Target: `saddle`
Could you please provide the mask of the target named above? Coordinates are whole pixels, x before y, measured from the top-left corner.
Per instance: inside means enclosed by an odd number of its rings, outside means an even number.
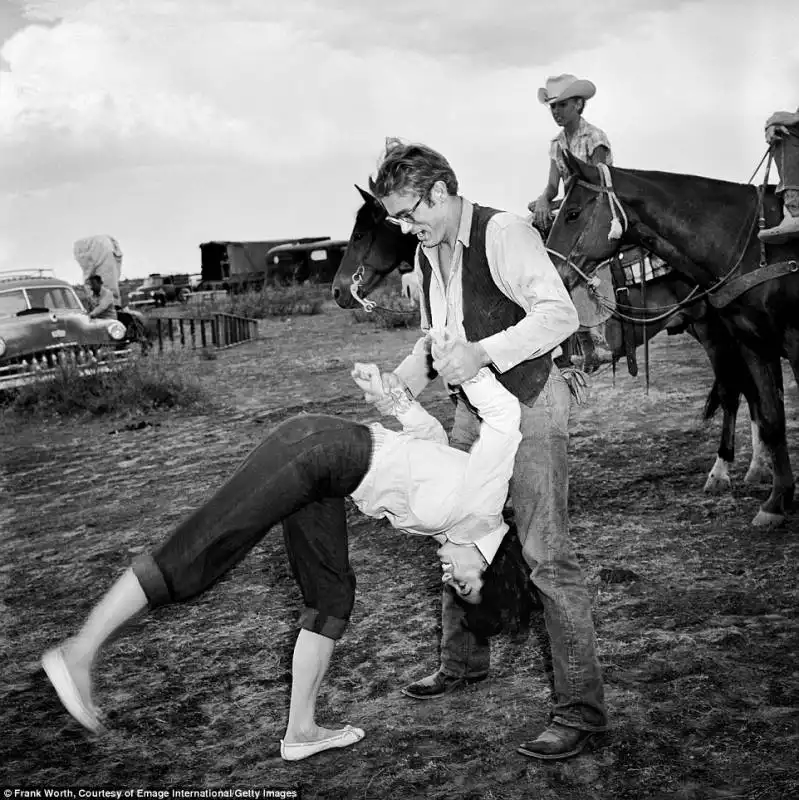
[[[671,272],[671,268],[661,259],[638,246],[634,245],[622,249],[617,257],[610,261],[614,295],[618,307],[622,305],[625,316],[631,316],[631,309],[635,307],[630,300],[630,287],[640,286],[644,283]],[[638,372],[636,353],[636,337],[635,333],[636,323],[620,316],[616,321],[621,332],[622,347],[626,358],[629,374],[635,377]]]
[[[760,239],[760,258],[758,267],[751,271],[722,282],[720,287],[709,294],[708,301],[715,309],[722,309],[746,292],[761,284],[799,271],[799,244],[768,244]],[[768,149],[768,160],[762,184],[758,188],[757,196],[758,202],[758,214],[757,225],[760,231],[767,227],[767,216],[779,218],[782,205],[775,196],[774,187],[768,184],[769,176],[774,150]],[[781,255],[788,252],[788,259],[769,263],[768,252],[769,247],[777,247]]]

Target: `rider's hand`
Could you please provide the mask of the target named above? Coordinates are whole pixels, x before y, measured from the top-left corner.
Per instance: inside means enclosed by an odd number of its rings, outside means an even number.
[[[766,122],[766,128],[774,126],[793,126],[799,124],[799,112],[794,113],[790,112],[782,111],[773,114]]]
[[[549,226],[551,218],[551,202],[542,194],[532,205],[532,209],[529,205],[528,207],[532,212],[534,225],[540,228],[545,229]]]
[[[788,129],[783,125],[769,125],[765,131],[765,137],[768,144],[772,144],[777,141],[781,140],[784,136],[789,135]]]

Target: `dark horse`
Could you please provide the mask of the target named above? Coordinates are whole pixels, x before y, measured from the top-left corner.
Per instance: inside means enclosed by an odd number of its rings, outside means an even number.
[[[677,274],[698,287],[735,345],[727,371],[736,375],[742,390],[752,401],[760,436],[771,456],[773,470],[772,491],[753,521],[756,526],[779,523],[792,503],[794,486],[786,440],[781,355],[787,358],[799,383],[799,281],[797,277],[798,245],[768,247],[768,260],[778,265],[757,273],[762,253],[757,233],[761,202],[755,187],[694,176],[590,166],[566,154],[573,177],[546,244],[556,254],[556,266],[568,289],[591,275],[599,263],[615,255],[623,244],[637,244],[663,258]],[[770,191],[763,199],[765,219],[779,219],[780,211],[778,201]]]
[[[403,234],[398,226],[386,222],[386,213],[381,204],[370,194],[357,187],[365,203],[358,212],[348,246],[332,285],[333,296],[339,306],[345,309],[359,308],[361,304],[353,295],[353,287],[358,297],[365,298],[395,269],[406,270],[412,267],[418,241],[412,234]],[[710,416],[719,406],[724,410],[724,420],[718,456],[705,484],[705,491],[717,493],[730,488],[729,468],[734,459],[735,423],[742,389],[737,378],[737,372],[723,368],[733,362],[734,353],[729,336],[716,319],[706,313],[705,304],[701,302],[660,323],[635,326],[636,345],[643,343],[644,329],[648,338],[667,327],[674,334],[686,330],[699,341],[707,353],[716,377],[706,408],[706,416]],[[655,316],[654,310],[675,305],[689,295],[692,286],[679,277],[669,274],[648,282],[646,304],[641,301],[640,288],[630,287],[630,314],[640,320]],[[763,460],[762,449],[753,432],[753,454],[746,481],[750,483],[759,482],[770,476],[770,470]],[[612,319],[608,327],[608,338],[615,360],[623,357],[625,351],[620,338],[614,340]]]
[[[386,212],[382,205],[369,193],[356,186],[364,201],[356,216],[355,224],[345,252],[332,284],[332,296],[341,308],[352,309],[361,306],[352,293],[355,279],[358,296],[365,298],[377,288],[393,270],[409,271],[413,269],[415,253],[418,242],[415,236],[403,234],[399,226],[386,222]]]

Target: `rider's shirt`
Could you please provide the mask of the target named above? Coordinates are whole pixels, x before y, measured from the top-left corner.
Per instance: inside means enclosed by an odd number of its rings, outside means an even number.
[[[555,162],[562,179],[566,181],[571,175],[563,155],[564,150],[568,150],[579,159],[588,163],[597,147],[602,146],[607,147],[609,154],[606,164],[613,166],[610,143],[608,138],[604,131],[588,122],[582,116],[577,129],[572,137],[568,138],[562,128],[560,132],[551,142],[550,149],[550,159]]]

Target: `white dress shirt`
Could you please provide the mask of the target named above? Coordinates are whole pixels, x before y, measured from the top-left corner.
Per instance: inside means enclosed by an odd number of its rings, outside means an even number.
[[[396,415],[403,427],[403,432],[390,431],[377,422],[371,425],[374,447],[371,465],[364,479],[351,496],[358,508],[368,516],[387,519],[394,527],[411,534],[443,537],[456,544],[477,546],[487,562],[491,562],[508,527],[501,517],[520,439],[520,402],[500,384],[490,369],[484,368],[474,378],[462,385],[470,401],[479,411],[482,419],[479,436],[469,453],[450,447],[443,426],[416,402]]]

